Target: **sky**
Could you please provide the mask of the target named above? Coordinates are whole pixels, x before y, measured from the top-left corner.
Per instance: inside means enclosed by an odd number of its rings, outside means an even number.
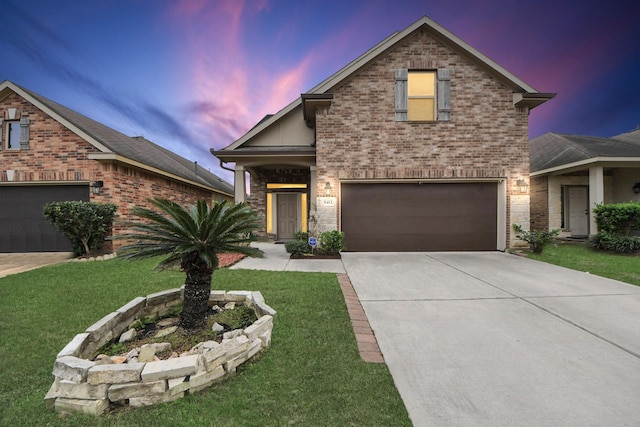
[[[0,81],[9,80],[128,135],[145,137],[233,182],[232,174],[222,169],[208,150],[223,148],[241,136],[267,114],[278,111],[394,32],[400,31],[426,15],[539,91],[558,93],[554,99],[534,109],[530,115],[530,139],[551,132],[609,137],[640,127],[640,1],[636,0],[458,0],[29,0],[0,0]]]

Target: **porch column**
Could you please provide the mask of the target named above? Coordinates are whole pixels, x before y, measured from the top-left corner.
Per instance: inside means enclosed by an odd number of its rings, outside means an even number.
[[[245,202],[246,196],[245,171],[244,166],[236,164],[235,169],[234,177],[235,197],[235,203]]]
[[[603,166],[591,166],[589,169],[589,207],[590,235],[595,235],[598,231],[593,210],[595,206],[604,202],[604,185]]]

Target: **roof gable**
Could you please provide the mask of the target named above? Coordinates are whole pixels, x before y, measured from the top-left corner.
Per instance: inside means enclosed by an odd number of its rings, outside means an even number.
[[[315,86],[305,95],[322,94],[326,93],[342,83],[391,48],[401,42],[417,30],[423,29],[439,40],[456,49],[461,51],[507,83],[518,96],[514,96],[514,102],[519,101],[531,102],[534,107],[556,95],[539,92],[493,61],[428,17],[424,16],[413,24],[401,31],[395,32],[335,73]],[[299,97],[277,113],[264,119],[241,137],[222,150],[235,150],[285,116],[292,113],[294,109],[302,105],[302,97]]]
[[[233,186],[212,173],[203,168],[199,168],[192,162],[152,142],[140,137],[130,137],[124,134],[36,93],[8,81],[3,81],[0,85],[0,99],[8,91],[13,91],[22,97],[98,149],[101,152],[89,156],[94,159],[108,159],[117,160],[138,165],[172,177],[179,180],[188,181],[199,186],[203,186],[228,195],[233,195]]]

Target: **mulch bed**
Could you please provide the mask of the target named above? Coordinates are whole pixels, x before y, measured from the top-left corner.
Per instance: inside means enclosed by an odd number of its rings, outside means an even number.
[[[219,264],[219,268],[229,267],[233,265],[241,260],[246,257],[246,255],[237,253],[222,253],[218,254]]]

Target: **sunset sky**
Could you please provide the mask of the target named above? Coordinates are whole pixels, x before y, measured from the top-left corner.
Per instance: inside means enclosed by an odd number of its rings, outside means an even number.
[[[142,135],[232,181],[231,174],[218,168],[218,161],[209,154],[209,148],[220,149],[233,142],[268,113],[274,113],[392,33],[401,30],[426,15],[541,92],[558,92],[556,98],[532,111],[530,118],[530,138],[549,132],[611,136],[632,130],[640,126],[640,1],[498,0],[176,0],[0,0],[0,81],[10,80],[129,135]]]

